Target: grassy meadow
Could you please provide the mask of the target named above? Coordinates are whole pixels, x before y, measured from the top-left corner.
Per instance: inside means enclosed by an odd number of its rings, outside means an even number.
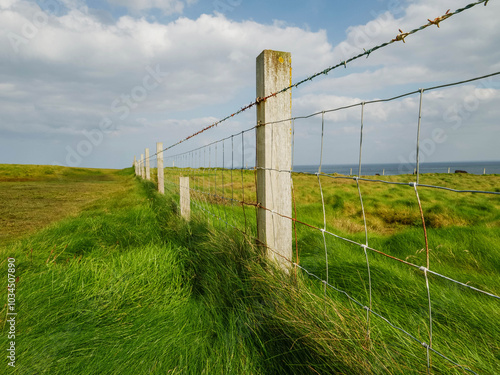
[[[425,239],[420,211],[414,188],[407,183],[416,180],[413,175],[383,176],[385,181],[405,183],[407,185],[394,185],[371,181],[359,181],[367,225],[366,238],[362,209],[357,184],[353,179],[311,176],[303,174],[293,174],[295,217],[300,221],[322,229],[324,224],[321,190],[323,189],[326,230],[363,245],[367,241],[370,246],[389,255],[420,266],[426,266]],[[370,281],[373,310],[413,335],[421,342],[429,343],[429,308],[424,272],[369,251],[370,278],[367,271],[366,257],[362,248],[327,235],[324,240],[321,232],[297,223],[293,260],[337,288],[344,291],[367,307],[370,303]],[[500,296],[500,195],[461,193],[419,186],[418,191],[425,220],[428,241],[430,270]],[[429,275],[432,316],[432,347],[450,359],[479,373],[495,373],[500,364],[500,300],[467,289],[435,275]],[[228,224],[255,236],[255,209],[250,205],[243,207],[237,201],[256,203],[254,171],[240,171],[167,169],[167,180],[175,183],[179,175],[189,176],[196,205],[207,213],[213,225],[223,228]],[[420,176],[420,184],[452,188],[458,190],[500,191],[500,175],[425,174]],[[397,353],[401,345],[410,345],[416,362],[409,366],[416,372],[425,370],[426,350],[400,333],[392,337],[394,330],[379,318],[371,316],[370,323],[371,339],[390,343]],[[437,355],[432,355],[433,370],[439,373],[465,373]],[[342,294],[330,289],[327,294],[338,303],[358,311],[358,316],[366,321],[366,312],[347,300]]]
[[[120,171],[33,166],[0,166],[0,208],[10,224],[4,227],[0,244],[0,263],[7,283],[7,256],[16,258],[16,368],[7,368],[7,359],[0,365],[15,374],[427,374],[425,349],[375,316],[370,317],[370,340],[366,313],[333,289],[325,292],[322,284],[300,272],[286,276],[267,263],[251,238],[255,230],[255,209],[250,206],[243,209],[235,200],[255,201],[254,172],[230,172],[166,170],[167,181],[175,181],[179,174],[191,175],[194,189],[193,219],[188,223],[178,218],[178,187],[166,182],[166,195],[157,194],[154,182],[146,182],[134,177],[131,169]],[[500,201],[498,197],[419,189],[428,229],[431,269],[498,295],[500,291]],[[480,374],[493,374],[500,367],[500,301],[429,275],[433,323],[433,348]],[[413,188],[360,182],[367,222],[369,245],[418,265],[426,265],[422,226]],[[369,252],[372,288],[372,309],[427,343],[429,323],[427,294],[423,272]],[[325,279],[327,268],[329,283],[367,305],[369,292],[365,253],[358,247],[327,236],[328,260],[326,264],[322,233],[298,224],[296,253],[301,265]],[[364,227],[356,184],[348,180],[321,177],[328,230],[364,244]],[[298,175],[293,177],[298,220],[323,226],[322,206],[317,177]],[[500,187],[500,176],[424,175],[421,183],[490,190]],[[432,374],[464,374],[462,370],[433,354]],[[6,306],[2,302],[0,347],[7,348]],[[201,208],[223,218],[228,224],[202,212]],[[231,229],[231,225],[248,232],[248,238]],[[7,301],[6,288],[1,288],[0,299]],[[406,181],[412,176],[389,177]]]

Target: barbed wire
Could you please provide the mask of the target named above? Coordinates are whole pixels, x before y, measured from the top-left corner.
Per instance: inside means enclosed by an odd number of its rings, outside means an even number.
[[[181,172],[192,176],[193,181],[198,182],[188,189],[194,193],[193,205],[209,217],[213,217],[226,226],[234,229],[266,248],[271,252],[308,276],[321,282],[326,290],[331,289],[344,295],[357,306],[366,311],[367,337],[370,338],[371,314],[417,343],[426,350],[427,372],[430,373],[433,366],[431,354],[435,354],[453,365],[467,372],[477,374],[473,370],[459,363],[433,348],[433,317],[430,284],[430,275],[493,299],[500,300],[499,291],[491,290],[489,286],[476,287],[457,280],[461,276],[453,278],[430,269],[430,252],[424,212],[419,194],[419,188],[439,189],[455,193],[464,193],[500,195],[498,191],[463,189],[419,183],[420,167],[419,149],[422,100],[425,92],[459,85],[498,75],[500,71],[476,78],[420,89],[389,98],[367,101],[272,122],[259,124],[243,131],[194,149],[167,157],[174,160],[182,159],[189,167],[180,168]],[[244,135],[260,127],[291,120],[293,138],[295,133],[294,124],[297,120],[307,119],[321,115],[321,150],[318,172],[293,171],[293,161],[290,169],[265,168],[256,166],[252,168],[256,180],[256,170],[266,170],[289,174],[292,181],[292,193],[295,197],[293,185],[293,176],[304,175],[317,178],[320,191],[323,214],[323,227],[298,219],[294,200],[295,214],[285,215],[256,201],[247,201],[245,195],[244,167],[245,145],[243,139]],[[409,182],[389,181],[383,179],[362,177],[361,172],[362,162],[364,111],[368,104],[388,102],[416,94],[420,95],[416,153],[416,181]],[[414,263],[388,253],[368,244],[368,228],[360,182],[405,186],[413,189],[418,206],[423,232],[425,259],[425,266]],[[420,339],[372,308],[372,278],[369,254],[379,255],[389,260],[421,272],[425,279],[428,321],[428,344]],[[295,229],[295,247],[297,261],[290,260],[278,251],[261,242],[253,233],[253,224],[248,222],[245,207],[251,207],[256,210],[264,210],[276,216],[293,222],[294,226],[300,225],[322,234],[326,268],[324,278],[298,263],[298,235]],[[349,109],[361,106],[361,114],[358,175],[354,177],[323,172],[324,117],[326,113]],[[327,229],[325,202],[321,178],[350,180],[356,183],[363,221],[364,242],[348,238]],[[338,288],[330,283],[327,237],[361,248],[365,256],[368,285],[367,302],[363,303],[344,290]],[[363,56],[369,57],[371,53],[399,41],[405,42],[405,38],[433,25],[437,26],[450,17],[480,4],[487,4],[489,0],[482,0],[468,5],[453,12],[447,11],[444,15],[428,21],[428,23],[407,33],[402,31],[392,40],[367,50],[362,53],[263,98],[258,98],[253,102],[228,116],[160,151],[162,153],[206,131],[260,103],[340,67],[347,67],[347,64]],[[240,136],[242,140],[241,145],[242,154],[241,167],[241,199],[235,197],[233,176],[234,164],[234,138]],[[230,172],[226,167],[225,144],[231,140],[231,194],[225,194],[224,172]],[[238,227],[237,218],[227,205],[241,207],[244,219],[244,230]],[[200,151],[209,149],[209,167],[202,167]],[[201,177],[196,174],[194,166],[195,151],[200,159],[198,169],[203,172]],[[212,150],[215,154],[214,167],[211,167]],[[222,169],[218,163],[222,150]],[[205,186],[205,181],[208,173],[208,192]],[[204,185],[200,189],[200,179]],[[150,159],[159,154],[157,151]],[[295,144],[292,138],[292,150]],[[218,191],[218,183],[222,187]],[[217,177],[220,172],[222,179]],[[228,210],[233,214],[228,215]]]
[[[429,248],[424,213],[418,192],[419,188],[441,189],[455,193],[500,194],[500,192],[493,191],[456,189],[451,187],[422,184],[416,181],[411,182],[388,181],[381,179],[366,178],[361,176],[363,137],[363,116],[365,108],[368,104],[392,101],[413,94],[420,94],[420,99],[425,91],[445,88],[500,74],[500,72],[475,78],[414,91],[386,99],[381,99],[332,109],[276,122],[291,120],[295,121],[321,115],[321,154],[317,172],[297,172],[292,169],[281,169],[256,167],[252,168],[255,177],[257,169],[290,174],[291,178],[300,175],[315,177],[318,181],[323,212],[323,227],[309,223],[294,216],[285,215],[255,201],[247,201],[244,196],[240,199],[235,197],[233,182],[231,176],[231,194],[225,194],[224,175],[229,172],[225,167],[225,144],[231,140],[231,174],[234,167],[234,138],[241,136],[242,160],[240,169],[242,174],[241,189],[245,185],[243,176],[245,148],[243,135],[256,130],[256,126],[195,149],[168,157],[173,159],[180,158],[188,165],[180,169],[180,173],[190,174],[195,182],[190,189],[193,193],[193,204],[204,213],[224,224],[258,241],[252,232],[254,223],[248,225],[244,207],[251,207],[257,210],[263,210],[299,225],[321,233],[325,254],[325,278],[319,276],[314,272],[265,245],[272,252],[309,276],[322,282],[325,287],[334,290],[345,295],[350,300],[366,311],[367,337],[370,337],[371,316],[380,319],[422,346],[426,352],[428,373],[432,368],[432,355],[436,355],[467,372],[477,374],[473,370],[458,363],[448,356],[433,348],[433,327],[432,304],[430,288],[430,275],[449,282],[461,288],[475,292],[498,301],[500,297],[498,291],[487,290],[469,284],[430,269]],[[420,265],[390,254],[368,244],[368,227],[363,202],[363,196],[360,187],[361,182],[368,183],[396,185],[410,187],[414,192],[422,223],[426,257],[425,265]],[[372,308],[372,288],[369,253],[375,254],[417,270],[424,275],[428,309],[428,338],[427,343],[419,339],[407,330],[402,328]],[[328,174],[323,171],[324,119],[325,113],[346,109],[361,105],[361,125],[360,132],[358,177]],[[365,242],[357,241],[327,230],[325,204],[321,180],[325,178],[351,180],[356,184],[363,218],[363,227],[365,234]],[[368,281],[368,295],[366,305],[360,302],[347,292],[332,285],[329,280],[328,251],[327,237],[342,241],[361,249],[365,256]],[[196,151],[199,155],[202,149],[209,150],[209,164],[212,163],[211,154],[215,151],[214,167],[204,168],[199,165],[204,180],[208,175],[209,191],[205,191],[205,180],[200,190],[200,178],[193,163]],[[244,230],[239,229],[233,210],[232,216],[227,214],[226,205],[241,207],[245,216]],[[217,157],[219,149],[222,149],[222,163]],[[298,257],[297,235],[296,233],[296,252]],[[420,100],[419,113],[422,109],[422,100]],[[417,141],[421,135],[417,131]],[[214,189],[210,187],[212,183],[216,185]],[[260,126],[273,124],[269,123]]]
[[[500,71],[464,80],[463,80],[406,92],[392,97],[358,102],[353,104],[315,112],[311,114],[303,116],[297,116],[281,120],[264,123],[250,127],[237,133],[212,142],[208,144],[180,153],[168,156],[167,159],[177,159],[208,147],[227,141],[236,137],[253,131],[259,127],[292,121],[293,122],[303,119],[309,119],[313,117],[339,111],[372,104],[381,103],[385,103],[400,99],[413,95],[445,88],[457,86],[500,75]],[[407,182],[390,181],[372,178],[365,178],[359,175],[360,170],[358,170],[358,176],[354,177],[350,176],[334,175],[325,173],[321,170],[322,160],[320,160],[320,166],[318,172],[311,172],[297,171],[293,170],[293,163],[291,170],[287,169],[280,170],[271,169],[281,173],[295,173],[305,175],[323,176],[334,179],[348,179],[346,180],[356,179],[363,181],[405,186],[406,185],[435,189],[439,189],[459,193],[488,194],[495,195],[500,195],[500,192],[495,191],[475,190],[471,189],[463,190],[456,189],[449,187],[426,184],[422,184],[418,182]],[[266,168],[260,167],[254,167],[249,169],[266,170]],[[417,173],[417,181],[418,181],[419,173]],[[242,164],[242,168],[246,169]]]
[[[438,27],[440,23],[455,15],[459,14],[476,6],[482,4],[486,6],[489,0],[481,0],[469,4],[452,12],[449,9],[444,15],[437,17],[433,20],[428,19],[427,23],[406,33],[400,30],[400,33],[395,38],[366,50],[362,53],[327,68],[278,91],[261,98],[257,98],[252,102],[236,111],[190,135],[169,146],[164,148],[163,151],[166,151],[199,135],[215,127],[240,114],[262,102],[306,83],[320,76],[325,75],[332,71],[341,67],[346,68],[348,64],[364,56],[369,57],[371,53],[388,46],[396,42],[403,41],[405,44],[405,39],[409,36],[414,34],[434,25]],[[152,159],[157,153],[150,156]]]

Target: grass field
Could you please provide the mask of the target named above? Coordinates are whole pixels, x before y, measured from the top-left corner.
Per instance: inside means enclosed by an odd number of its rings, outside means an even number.
[[[18,205],[7,202],[11,184],[21,190],[24,183],[33,185],[32,190],[50,202],[62,197],[60,202],[40,206],[35,217],[47,215],[35,228],[18,219],[17,226],[24,227],[25,236],[11,229],[0,244],[0,263],[7,283],[7,256],[16,258],[16,312],[16,369],[8,369],[12,374],[404,374],[426,374],[425,349],[373,316],[370,325],[371,340],[366,339],[366,312],[349,303],[343,295],[331,290],[325,299],[323,285],[300,274],[286,277],[265,262],[251,240],[196,210],[190,224],[179,219],[176,186],[167,184],[165,197],[156,193],[154,184],[133,178],[132,171],[67,170],[50,176],[51,167],[0,166],[5,172],[0,187],[0,207],[30,206],[26,198],[18,198]],[[421,191],[425,215],[437,215],[428,227],[432,269],[497,294],[500,292],[499,198],[462,195],[449,197]],[[495,300],[430,276],[435,349],[479,373],[494,374],[500,364],[500,303]],[[362,186],[369,229],[369,245],[421,265],[423,237],[417,206],[409,191],[380,191],[367,184]],[[421,272],[370,253],[374,309],[425,342],[428,338],[428,310],[425,283]],[[327,237],[329,282],[367,303],[367,275],[365,255],[359,248]],[[365,239],[356,202],[357,190],[340,179],[323,182],[329,228],[359,242]],[[298,248],[300,264],[324,278],[326,268],[322,233],[298,227]],[[322,206],[318,199],[317,180],[299,176],[295,181],[298,219],[322,225]],[[245,215],[238,205],[204,202],[202,206],[242,227],[253,227],[255,211],[248,207]],[[500,176],[443,176],[457,180],[445,181],[442,176],[424,176],[436,182],[496,189]],[[465,372],[434,355],[432,359],[433,374],[460,374]],[[245,200],[252,201],[253,172],[244,172]],[[230,176],[226,175],[223,195],[243,194],[229,184]],[[0,344],[7,349],[7,326],[3,321]],[[66,203],[70,207],[55,215],[53,207]],[[208,172],[202,172],[206,189],[210,186]],[[1,287],[0,298],[6,302],[6,289]],[[7,312],[4,305],[0,317],[4,320]],[[75,203],[84,193],[87,200]],[[176,169],[170,176],[180,175]]]
[[[96,169],[92,170],[88,169],[68,168],[56,166],[41,167],[32,165],[0,165],[0,243],[15,239],[34,231],[68,216],[74,216],[86,205],[105,195],[124,190],[117,182],[116,171]]]
[[[427,230],[431,270],[494,294],[500,295],[500,197],[496,195],[452,192],[438,189],[418,187]],[[433,348],[450,358],[481,373],[494,373],[500,365],[500,300],[475,293],[439,277],[429,276],[433,327]],[[366,220],[369,245],[391,256],[422,266],[426,266],[425,240],[420,212],[414,188],[408,185],[391,185],[369,181],[360,181]],[[372,309],[387,318],[399,327],[406,329],[422,342],[429,342],[429,313],[427,292],[423,272],[375,253],[369,253],[372,288]],[[368,307],[370,291],[366,259],[362,248],[326,235],[326,246],[328,250],[328,268],[326,263],[324,239],[321,232],[297,223],[297,241],[293,261],[300,260],[300,264],[323,279],[327,279],[332,285],[346,292]],[[248,205],[244,216],[242,205],[230,200],[256,202],[254,171],[234,171],[210,170],[191,170],[167,169],[167,179],[175,183],[179,175],[189,175],[199,206],[222,220],[212,219],[213,225],[223,227],[226,222],[255,236],[255,210]],[[353,179],[321,177],[327,230],[358,243],[366,243],[362,210],[356,183]],[[323,227],[323,207],[318,177],[294,173],[293,180],[297,219],[319,228]],[[424,174],[419,183],[462,190],[500,191],[500,175]],[[389,332],[385,323],[372,317],[372,339],[378,335],[385,342],[406,342],[404,335],[398,338],[384,338]],[[449,364],[433,355],[433,370],[444,373],[463,373]],[[408,183],[415,180],[415,175],[384,176],[385,181]],[[413,354],[425,364],[425,349],[417,345]],[[342,295],[332,290],[331,297],[343,304]],[[366,312],[359,310],[360,318]]]

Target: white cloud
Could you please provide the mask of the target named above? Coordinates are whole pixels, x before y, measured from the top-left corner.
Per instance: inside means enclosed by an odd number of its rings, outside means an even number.
[[[186,3],[190,4],[194,2],[191,0],[186,1],[180,0],[107,0],[110,4],[122,6],[126,7],[134,13],[138,13],[154,9],[159,9],[165,14],[169,15],[171,14],[182,13]]]
[[[0,0],[0,9],[8,9],[12,7],[18,0]]]
[[[98,128],[103,121],[112,121],[113,137],[108,134],[107,139],[150,138],[152,133],[156,137],[178,138],[186,136],[214,122],[215,117],[223,117],[254,99],[255,95],[255,58],[264,49],[284,49],[293,52],[295,71],[307,72],[327,64],[332,48],[324,31],[312,32],[295,27],[282,27],[278,25],[263,25],[252,21],[234,22],[221,15],[203,15],[196,19],[180,18],[165,25],[125,15],[109,25],[78,2],[59,13],[45,13],[35,3],[16,1],[10,10],[0,12],[0,25],[9,33],[17,38],[13,48],[13,40],[6,35],[0,38],[0,110],[2,117],[0,132],[3,136],[36,139],[58,139],[64,155],[64,147],[85,139],[83,133]],[[147,83],[155,88],[144,90],[144,80],[151,69],[160,71],[163,79],[157,86],[151,78]],[[44,22],[38,24],[28,36],[24,30],[34,24],[34,14],[45,14]],[[221,108],[228,100],[235,106]]]
[[[95,129],[104,117],[113,120],[114,138],[146,143],[154,136],[175,141],[212,123],[214,118],[222,118],[255,98],[255,58],[264,49],[286,50],[292,53],[294,81],[323,69],[377,44],[394,38],[400,28],[406,31],[457,6],[456,1],[444,0],[438,4],[431,0],[413,1],[399,18],[385,12],[367,24],[348,28],[344,42],[335,47],[331,45],[326,30],[314,32],[278,22],[267,26],[253,21],[235,22],[220,14],[202,15],[196,19],[181,17],[164,25],[133,14],[111,21],[89,9],[79,0],[64,0],[64,11],[45,13],[34,2],[19,0],[0,0],[0,131],[2,135],[59,139],[64,145],[74,141],[85,130]],[[495,14],[500,12],[500,2],[490,2],[486,8],[478,7],[442,23],[439,29],[434,26],[408,38],[405,44],[399,42],[334,72],[293,90],[295,115],[306,114],[360,101],[397,93],[433,82],[447,82],[488,73],[500,69],[500,49],[496,37],[499,31]],[[414,124],[417,104],[412,98],[394,106],[372,106],[366,118],[390,129],[401,127],[406,118]],[[112,4],[125,6],[137,12],[158,8],[165,13],[179,13],[191,1],[109,0]],[[359,124],[359,108],[352,111],[328,115],[326,119],[344,121],[338,132],[355,135]],[[144,80],[149,70],[158,68],[164,75],[157,87],[144,90]],[[129,115],[117,110],[135,95]],[[497,98],[498,92],[486,86],[481,94]],[[486,111],[478,111],[479,123],[485,124]],[[226,133],[238,129],[230,122],[224,126]],[[237,125],[252,124],[253,118],[246,118]],[[445,98],[441,108],[447,108],[450,98]],[[440,109],[436,107],[433,114],[438,117]],[[488,103],[488,109],[496,108]]]

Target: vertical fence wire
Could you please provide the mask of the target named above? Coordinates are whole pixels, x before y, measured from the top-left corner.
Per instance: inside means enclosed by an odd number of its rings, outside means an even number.
[[[226,225],[226,229],[227,227],[227,205],[225,197],[225,186],[224,182],[225,164],[225,140],[223,140],[222,143],[222,202],[224,209],[224,214]]]
[[[427,359],[427,373],[429,374],[431,373],[432,365],[431,353],[432,345],[432,328],[433,324],[432,315],[432,309],[430,291],[427,270],[425,267],[424,271],[426,286],[428,300],[429,322],[429,343],[427,347],[426,345]]]
[[[424,235],[426,255],[426,267],[424,268],[424,272],[426,284],[428,301],[429,328],[429,343],[427,348],[427,361],[428,375],[431,371],[431,356],[430,349],[432,349],[432,314],[431,299],[428,278],[427,272],[430,268],[430,257],[429,250],[428,239],[425,221],[423,210],[417,187],[417,183],[414,183],[413,185],[417,200],[421,217],[422,224]]]
[[[368,282],[369,286],[369,300],[368,305],[369,309],[366,309],[367,317],[366,315],[367,323],[367,338],[370,339],[370,312],[372,309],[372,286],[371,273],[369,259],[367,251],[368,243],[368,232],[366,216],[363,201],[359,180],[361,176],[362,154],[363,138],[364,122],[365,102],[362,102],[361,107],[361,116],[360,137],[359,164],[358,175],[355,179],[359,198],[360,202],[363,221],[364,230],[365,234],[365,243],[362,247],[364,251],[367,269]]]
[[[326,279],[325,278],[326,283],[329,283],[329,269],[328,256],[328,252],[325,234],[326,229],[326,213],[324,197],[320,176],[322,167],[323,154],[324,138],[324,111],[322,114],[322,120],[321,124],[322,128],[321,133],[320,161],[317,174],[318,183],[320,188],[321,197],[323,214],[323,225],[322,234],[325,253],[325,257]],[[327,284],[324,284],[324,293],[326,297],[326,292]]]
[[[242,193],[242,202],[245,202],[245,198],[244,179],[244,158],[245,154],[244,139],[244,131],[242,131],[241,134],[241,144],[242,154],[241,165],[241,169]],[[243,233],[248,234],[247,219],[245,207],[245,204],[241,203],[242,207],[245,225],[245,229]]]
[[[364,112],[365,102],[362,102],[361,105],[361,122],[360,141],[359,161],[358,170],[358,177],[361,177],[361,170],[362,150],[363,136],[364,116]]]
[[[419,107],[418,124],[417,135],[416,156],[416,178],[417,184],[419,183],[420,171],[420,135],[421,127],[422,109],[423,97],[424,89],[420,89],[420,100]]]

